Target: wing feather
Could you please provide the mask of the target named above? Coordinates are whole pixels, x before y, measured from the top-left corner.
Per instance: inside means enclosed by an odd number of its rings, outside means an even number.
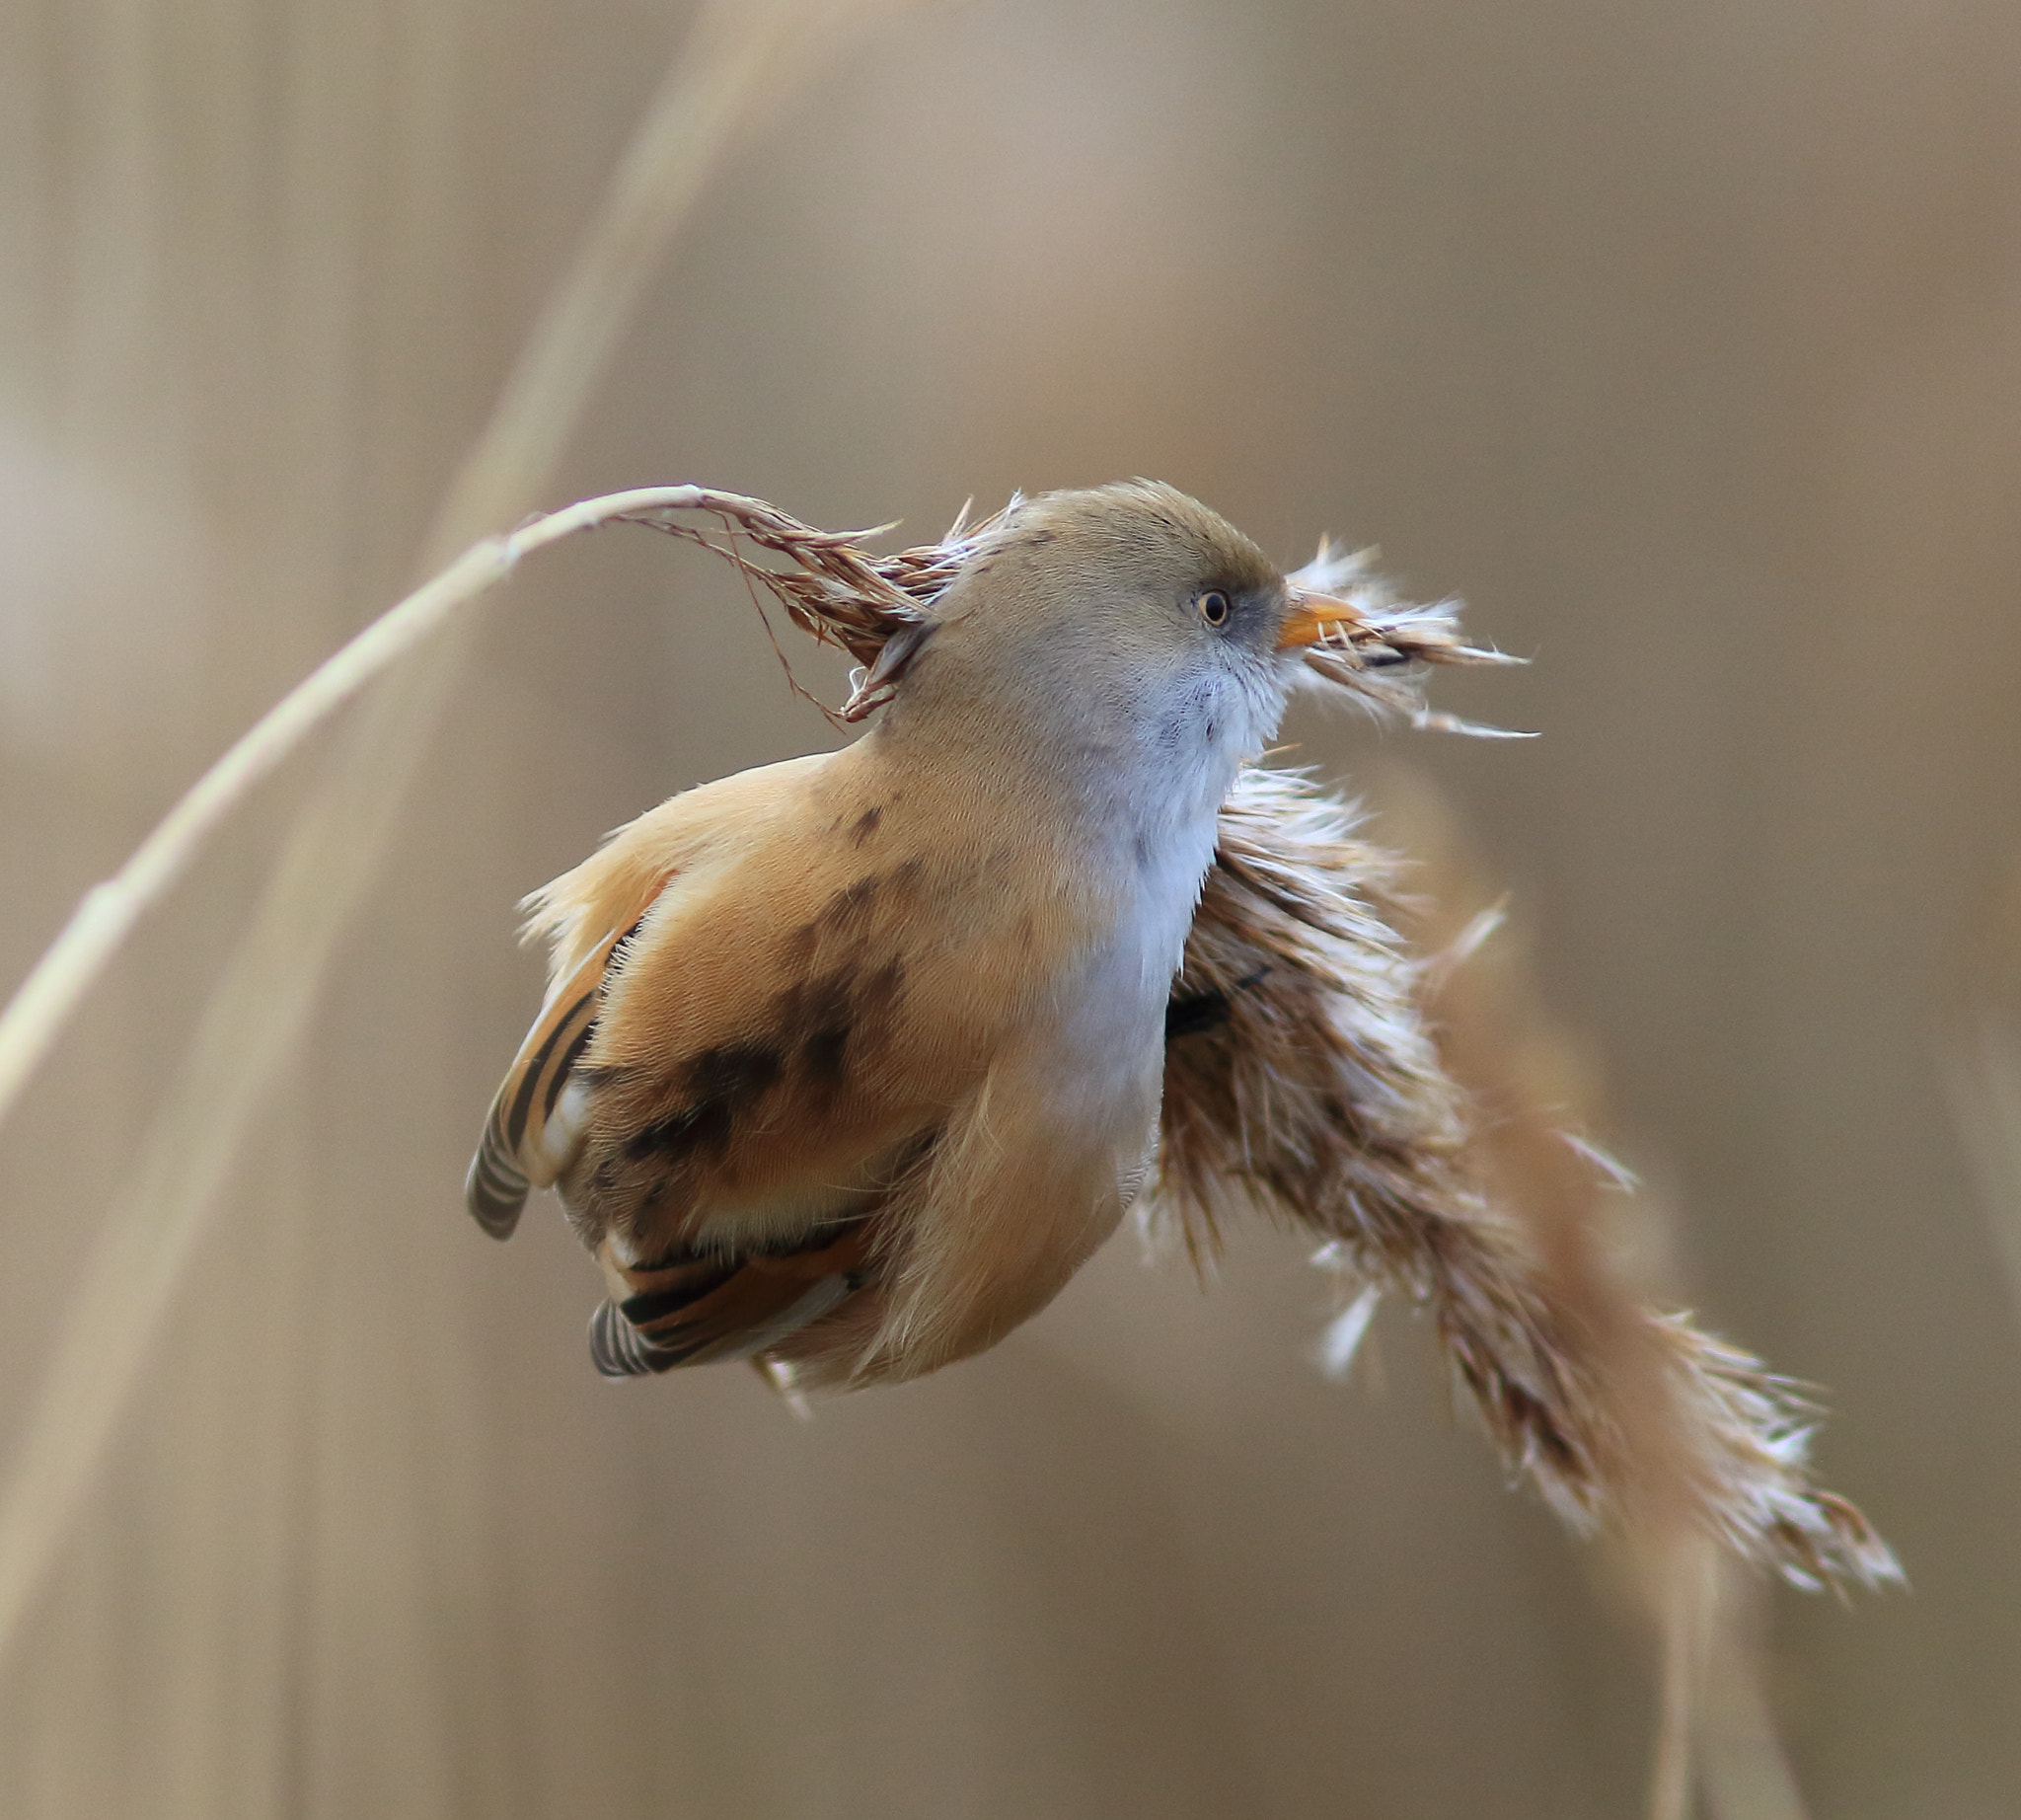
[[[591,1353],[598,1370],[612,1379],[660,1373],[676,1367],[756,1356],[833,1311],[861,1286],[874,1241],[873,1220],[866,1218],[821,1226],[795,1246],[732,1253],[683,1247],[659,1258],[629,1266],[620,1261],[608,1240],[598,1252],[613,1294],[591,1321]]]
[[[611,957],[636,926],[611,931],[553,990],[495,1095],[466,1183],[467,1206],[485,1232],[501,1240],[511,1236],[532,1186],[550,1184],[568,1160],[576,1138],[576,1107],[565,1096],[573,1070],[595,1030],[605,976]]]

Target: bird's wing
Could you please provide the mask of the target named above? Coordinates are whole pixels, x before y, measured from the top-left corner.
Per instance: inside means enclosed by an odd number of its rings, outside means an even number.
[[[592,1361],[606,1377],[619,1378],[659,1373],[681,1366],[754,1357],[834,1311],[862,1286],[874,1237],[873,1220],[859,1218],[820,1225],[799,1242],[727,1253],[682,1246],[657,1258],[627,1266],[608,1238],[597,1252],[612,1293],[591,1323]]]
[[[608,932],[554,988],[494,1097],[466,1183],[467,1206],[484,1231],[500,1240],[511,1236],[532,1186],[551,1184],[571,1154],[579,1126],[581,1089],[570,1092],[574,1068],[594,1034],[606,973],[613,954],[637,924],[637,917]]]
[[[732,1251],[678,1246],[653,1258],[628,1264],[608,1236],[597,1250],[612,1294],[591,1320],[591,1354],[598,1371],[611,1379],[653,1374],[679,1366],[752,1357],[836,1309],[861,1285],[872,1243],[872,1222],[860,1218],[820,1224],[804,1238]],[[551,1183],[576,1148],[586,1090],[570,1081],[576,1063],[594,1036],[609,961],[637,924],[636,919],[598,942],[556,986],[495,1096],[466,1186],[469,1208],[484,1230],[497,1238],[510,1237],[532,1185]]]
[[[533,1185],[559,1185],[579,1234],[598,1251],[611,1295],[592,1323],[592,1357],[606,1376],[631,1376],[759,1353],[842,1305],[864,1281],[884,1200],[936,1123],[879,1061],[916,896],[864,843],[877,814],[833,829],[835,803],[808,811],[805,787],[818,784],[823,755],[722,779],[677,797],[622,829],[594,856],[533,896],[533,926],[553,944],[553,985],[499,1090],[469,1176],[468,1204],[487,1232],[508,1236]]]
[[[704,858],[750,801],[808,764],[801,759],[677,796],[618,830],[598,852],[528,898],[531,932],[547,937],[551,947],[550,986],[546,1001],[496,1095],[466,1181],[466,1202],[480,1225],[495,1238],[510,1237],[531,1187],[551,1185],[566,1167],[579,1139],[585,1094],[574,1071],[595,1034],[612,962],[672,879]]]
[[[1059,1047],[1052,1032],[1006,1044],[980,1086],[955,1107],[866,1219],[867,1267],[850,1278],[856,1294],[801,1331],[766,1343],[767,1354],[798,1390],[847,1389],[906,1381],[985,1350],[1046,1306],[1118,1225],[1148,1168],[1157,1093],[1156,1070],[1075,1071],[1077,1092],[1062,1093]]]

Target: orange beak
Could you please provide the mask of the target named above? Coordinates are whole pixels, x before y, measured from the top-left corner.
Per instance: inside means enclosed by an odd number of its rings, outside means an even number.
[[[1292,596],[1292,606],[1281,629],[1276,648],[1285,650],[1308,647],[1328,642],[1336,633],[1344,636],[1365,624],[1362,615],[1348,603],[1331,597],[1295,590]]]

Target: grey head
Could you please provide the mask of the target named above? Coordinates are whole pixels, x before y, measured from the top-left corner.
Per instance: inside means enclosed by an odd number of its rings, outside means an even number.
[[[935,626],[895,689],[886,723],[895,737],[929,739],[1023,768],[1032,764],[1094,795],[1151,796],[1187,818],[1218,805],[1241,764],[1259,753],[1276,729],[1306,647],[1323,634],[1323,621],[1255,544],[1213,510],[1167,485],[1139,480],[1089,490],[1052,493],[1021,502],[993,527],[935,608]]]

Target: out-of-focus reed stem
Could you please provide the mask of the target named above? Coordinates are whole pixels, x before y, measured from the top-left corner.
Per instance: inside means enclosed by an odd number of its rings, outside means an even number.
[[[1706,1675],[1720,1618],[1719,1595],[1723,1565],[1704,1537],[1671,1536],[1658,1539],[1658,1548],[1637,1560],[1640,1596],[1645,1600],[1656,1631],[1659,1651],[1658,1721],[1648,1807],[1649,1820],[1689,1820]]]
[[[306,735],[504,572],[501,544],[479,545],[373,624],[289,693],[200,777],[113,875],[91,889],[0,1016],[0,1121],[5,1116],[82,1001],[146,914],[173,888],[201,847],[253,789],[301,744]]]
[[[1984,1208],[2017,1314],[2021,1314],[2021,859],[2012,863],[1958,973],[1960,984],[1951,1016],[1946,1057],[1948,1085],[1955,1118],[1975,1172]]]
[[[0,1016],[0,1122],[104,971],[147,915],[172,890],[209,838],[255,788],[336,713],[447,626],[467,607],[510,574],[523,557],[580,531],[632,514],[701,508],[716,495],[692,485],[632,490],[585,500],[535,520],[508,536],[484,539],[355,636],[270,709],[196,781],[113,875],[92,889]]]
[[[0,1112],[146,907],[172,885],[200,841],[312,725],[398,658],[408,656],[346,731],[319,788],[295,820],[246,935],[201,1015],[196,1031],[89,1256],[0,1489],[0,1658],[6,1653],[111,1437],[257,1106],[300,1041],[337,943],[380,866],[408,787],[464,653],[469,626],[415,650],[532,544],[525,537],[480,544],[365,635],[366,651],[302,688],[226,757],[115,879],[94,891],[0,1025]],[[426,547],[431,560],[521,514],[548,482],[662,253],[739,129],[845,21],[867,10],[839,0],[711,0],[683,44],[629,147],[568,269],[549,300],[437,518]]]

